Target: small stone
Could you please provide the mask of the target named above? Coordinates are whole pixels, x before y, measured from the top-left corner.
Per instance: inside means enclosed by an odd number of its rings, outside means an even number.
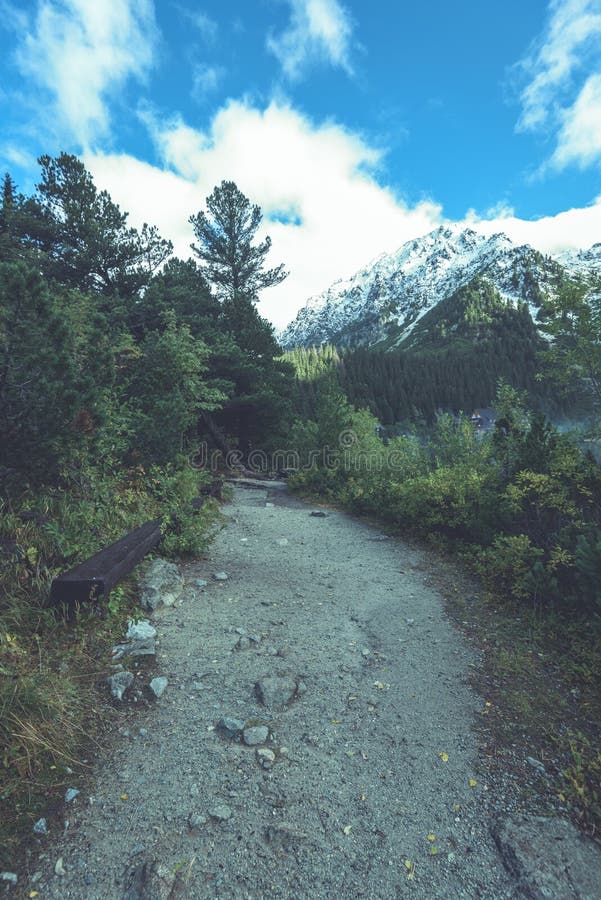
[[[69,788],[65,794],[65,802],[69,803],[73,801],[81,792],[77,789],[73,788]]]
[[[256,756],[262,767],[266,769],[270,769],[273,765],[275,761],[276,757],[275,753],[268,748],[259,748],[256,752]]]
[[[126,638],[133,640],[143,640],[155,638],[157,633],[156,629],[152,626],[148,620],[143,619],[137,621],[129,620],[126,634]]]
[[[368,658],[370,655],[371,657],[371,651],[367,648],[363,648],[361,651],[361,655],[365,658]]]
[[[250,648],[250,643],[251,643],[249,638],[245,636],[241,636],[238,641],[236,645],[236,649],[241,650],[246,650]]]
[[[284,538],[282,538],[277,540],[277,544],[280,546],[287,546],[289,542],[288,539]]]
[[[244,728],[245,722],[242,720],[231,717],[225,716],[218,721],[216,726],[227,738],[235,738],[240,735]]]
[[[138,855],[144,852],[145,852],[145,845],[142,843],[138,843],[133,846],[131,851],[130,852],[130,856],[133,856]]]
[[[528,756],[526,760],[529,765],[538,770],[541,774],[546,774],[546,769],[542,762],[532,757]]]
[[[184,580],[177,566],[172,562],[161,559],[155,559],[148,565],[139,581],[140,591],[140,606],[145,609],[154,610],[162,604],[168,606],[173,605],[182,593],[184,586]]]
[[[155,642],[151,637],[117,645],[112,648],[112,660],[118,660],[125,656],[137,656],[156,655],[156,649]]]
[[[248,634],[248,638],[250,642],[256,643],[260,643],[261,639],[259,635],[255,634]]]
[[[246,635],[246,631],[244,628],[240,627],[235,627],[234,632],[241,636],[245,636]]]
[[[294,698],[297,690],[297,683],[295,679],[289,676],[271,676],[261,680],[255,684],[255,690],[258,697],[262,704],[269,707],[273,707],[284,706]]]
[[[144,736],[148,734],[148,730],[146,728],[140,727],[138,732],[140,736]]]
[[[157,699],[161,697],[165,691],[165,690],[168,685],[168,679],[163,676],[161,677],[156,677],[151,680],[149,686],[151,690],[154,694]]]
[[[205,687],[203,683],[198,681],[194,681],[193,683],[192,681],[192,688],[196,691],[202,691],[206,688]]]
[[[266,502],[265,505],[266,508],[273,508],[274,506],[275,505],[271,502]]]
[[[319,518],[323,518],[328,517],[326,513],[320,510],[315,510],[310,513],[310,516],[313,517]]]
[[[232,811],[230,807],[226,804],[216,804],[208,811],[211,818],[220,821],[225,821],[229,820],[232,816]]]
[[[59,857],[54,866],[54,871],[57,876],[64,876],[66,873],[63,863],[63,858]]]
[[[8,882],[14,885],[18,884],[18,878],[17,874],[8,871],[0,872],[0,880]]]
[[[196,587],[201,588],[201,589],[207,586],[208,585],[208,581],[204,579],[196,579],[194,583]]]
[[[410,626],[414,625],[415,621],[413,618],[410,618],[406,619],[406,623],[409,627]]]
[[[229,575],[228,577],[227,573],[223,572],[220,572],[214,573],[213,578],[217,581],[224,581],[228,580]]]
[[[128,671],[123,671],[108,677],[107,682],[110,688],[112,696],[118,700],[121,700],[126,691],[134,684],[134,674]]]
[[[33,833],[40,835],[44,835],[48,833],[47,822],[45,818],[40,818],[33,826]]]
[[[189,826],[191,830],[197,830],[201,828],[207,824],[208,820],[206,816],[198,814],[192,814],[189,818]]]
[[[254,727],[245,728],[243,732],[243,741],[248,746],[254,746],[265,743],[267,741],[269,734],[269,730],[267,726],[252,726]]]

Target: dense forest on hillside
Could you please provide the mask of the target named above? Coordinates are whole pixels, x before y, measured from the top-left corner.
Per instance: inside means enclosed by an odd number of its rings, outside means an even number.
[[[517,308],[508,305],[489,282],[478,277],[438,305],[420,321],[400,348],[375,346],[370,348],[339,349],[329,345],[317,348],[288,350],[287,356],[294,365],[297,377],[298,401],[302,415],[312,417],[320,390],[320,380],[328,370],[334,373],[346,398],[354,406],[367,408],[385,426],[423,421],[432,424],[440,412],[468,413],[477,408],[492,407],[500,378],[525,393],[531,406],[554,417],[591,415],[591,406],[582,393],[566,383],[563,395],[557,392],[548,378],[541,378],[541,356],[546,346],[525,303]]]

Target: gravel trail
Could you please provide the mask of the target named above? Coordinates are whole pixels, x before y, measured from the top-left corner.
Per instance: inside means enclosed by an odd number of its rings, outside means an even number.
[[[483,702],[468,686],[468,665],[479,661],[445,617],[441,597],[427,583],[427,555],[337,510],[319,518],[279,485],[235,488],[234,502],[224,508],[228,521],[205,558],[182,566],[187,585],[181,605],[161,610],[152,617],[161,645],[146,677],[167,676],[166,693],[152,704],[127,704],[122,737],[94,774],[94,799],[83,792],[64,809],[70,825],[63,835],[43,839],[25,886],[45,897],[105,900],[112,898],[312,898],[508,898],[520,895],[496,851],[487,814],[487,789],[472,723]],[[239,721],[225,726],[217,726],[223,716]],[[254,686],[263,680],[263,702]],[[64,874],[54,874],[59,855]],[[214,580],[217,572],[226,572],[227,580]]]

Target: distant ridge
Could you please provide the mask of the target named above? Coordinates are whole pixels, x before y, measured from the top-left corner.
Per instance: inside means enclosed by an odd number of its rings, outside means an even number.
[[[294,319],[278,336],[283,347],[312,346],[330,342],[342,347],[367,346],[384,343],[390,348],[409,344],[412,331],[418,321],[437,305],[477,277],[488,279],[510,305],[526,303],[534,317],[544,295],[554,293],[563,277],[587,277],[592,274],[601,275],[601,242],[588,250],[567,252],[556,257],[546,256],[528,245],[517,246],[502,232],[487,238],[471,229],[457,225],[440,227],[420,238],[406,242],[394,253],[384,254],[349,278],[338,280],[327,290],[309,299]]]

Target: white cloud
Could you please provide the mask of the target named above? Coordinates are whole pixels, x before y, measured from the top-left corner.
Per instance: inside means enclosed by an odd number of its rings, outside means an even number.
[[[481,219],[471,210],[466,216],[466,224],[485,235],[503,232],[517,244],[528,244],[546,254],[555,254],[564,250],[586,248],[599,241],[601,233],[601,194],[588,207],[568,209],[552,216],[548,216],[533,220],[524,220],[516,217],[512,209],[499,210],[493,218]]]
[[[0,146],[0,160],[5,161],[23,169],[33,170],[35,167],[35,158],[32,154],[28,153],[25,149],[14,144],[7,143]]]
[[[291,8],[291,15],[288,27],[278,36],[270,35],[267,39],[267,47],[278,59],[286,76],[292,80],[299,78],[310,63],[324,62],[343,69],[352,75],[351,54],[353,25],[347,9],[336,0],[285,0]]]
[[[141,80],[152,66],[156,35],[153,0],[111,0],[105,3],[94,0],[39,0],[35,14],[20,42],[17,52],[17,61],[23,75],[33,80],[53,98],[52,107],[46,112],[48,128],[53,124],[63,135],[67,134],[81,146],[86,147],[108,133],[110,120],[106,101],[120,90],[130,76]]]
[[[217,89],[225,74],[225,69],[220,66],[212,66],[205,64],[198,64],[193,67],[193,81],[192,96],[197,100],[201,101],[210,93]]]
[[[106,187],[122,208],[130,212],[133,225],[149,221],[174,242],[177,255],[188,258],[193,237],[187,217],[205,207],[205,199],[220,181],[231,178],[252,201],[260,205],[264,214],[262,233],[272,235],[271,266],[283,261],[291,275],[283,284],[264,292],[259,311],[277,325],[285,325],[308,298],[330,286],[336,279],[352,274],[382,252],[393,251],[406,241],[424,234],[445,220],[441,207],[429,199],[411,206],[375,179],[382,154],[359,136],[334,123],[317,124],[282,102],[273,102],[263,110],[245,102],[230,102],[216,114],[207,132],[197,131],[178,119],[166,123],[147,112],[143,116],[163,162],[162,169],[127,156],[89,154],[85,161],[100,187]],[[532,221],[520,220],[509,207],[499,203],[482,218],[469,211],[464,222],[484,233],[506,232],[516,243],[528,243],[545,253],[592,245],[601,236],[601,196],[591,206]]]
[[[533,45],[528,55],[516,66],[521,78],[528,80],[521,92],[522,113],[517,125],[518,131],[533,131],[545,129],[557,133],[557,146],[551,160],[551,168],[562,169],[573,163],[584,166],[594,163],[601,155],[598,75],[601,71],[601,0],[551,0],[549,7],[549,19],[543,34]],[[594,125],[592,135],[587,130]]]
[[[558,138],[558,144],[550,164],[557,169],[562,169],[572,162],[582,167],[593,164],[601,155],[601,74],[596,74],[588,79],[573,106],[563,114],[561,127]]]
[[[207,134],[194,130],[179,120],[166,124],[144,114],[167,172],[125,156],[90,154],[85,160],[100,186],[106,187],[137,225],[149,220],[174,242],[177,254],[187,258],[193,237],[187,218],[205,207],[205,199],[224,178],[234,180],[242,191],[264,211],[263,233],[272,236],[271,265],[284,262],[291,275],[283,284],[265,292],[260,305],[261,313],[280,325],[287,323],[309,296],[325,288],[338,277],[351,273],[375,256],[435,227],[442,220],[440,207],[427,199],[411,208],[376,181],[373,172],[381,156],[360,137],[331,122],[318,126],[285,104],[272,102],[264,111],[242,102],[231,102],[217,113]]]
[[[218,28],[217,22],[205,13],[199,12],[186,11],[186,15],[198,29],[202,37],[207,44],[214,44],[217,38]]]

